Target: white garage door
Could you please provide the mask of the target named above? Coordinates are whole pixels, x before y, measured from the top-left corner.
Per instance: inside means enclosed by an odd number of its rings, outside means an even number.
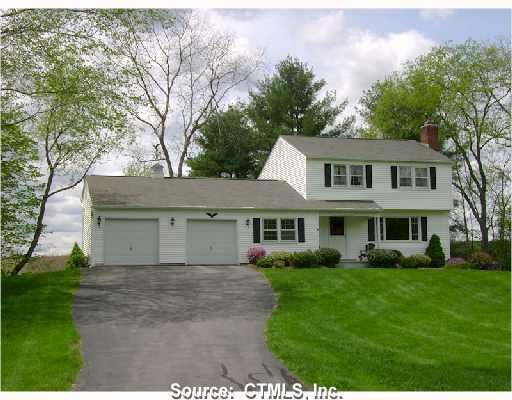
[[[105,224],[104,233],[105,265],[151,265],[158,264],[158,220],[126,219],[107,219]]]
[[[227,264],[238,264],[237,249],[237,242],[236,221],[187,220],[187,235],[186,239],[187,247],[187,264],[200,264],[204,265]]]

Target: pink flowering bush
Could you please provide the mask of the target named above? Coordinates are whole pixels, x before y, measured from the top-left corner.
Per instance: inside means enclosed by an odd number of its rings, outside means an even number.
[[[465,264],[466,262],[466,260],[464,258],[460,257],[451,257],[447,262],[447,264],[452,265],[456,265]]]
[[[262,247],[258,246],[256,247],[252,247],[248,249],[247,255],[248,259],[251,264],[256,264],[256,261],[266,255],[266,250]]]

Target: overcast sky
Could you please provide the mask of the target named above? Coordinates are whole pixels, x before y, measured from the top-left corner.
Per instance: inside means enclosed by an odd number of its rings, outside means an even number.
[[[363,92],[375,81],[382,78],[391,71],[399,69],[402,63],[428,51],[434,45],[449,42],[462,42],[469,38],[485,41],[493,40],[499,37],[510,37],[511,29],[510,10],[446,10],[238,10],[206,11],[214,24],[219,28],[233,32],[243,46],[256,49],[263,49],[267,70],[271,73],[273,65],[288,55],[295,56],[311,65],[317,77],[326,79],[329,90],[335,89],[338,99],[348,98],[352,109]],[[74,241],[81,243],[81,228],[80,186],[76,189],[61,193],[50,201],[45,219],[47,228],[38,250],[38,254],[63,254],[69,252]],[[93,174],[121,175],[127,159],[113,155],[93,169]],[[245,91],[235,94],[243,98]]]

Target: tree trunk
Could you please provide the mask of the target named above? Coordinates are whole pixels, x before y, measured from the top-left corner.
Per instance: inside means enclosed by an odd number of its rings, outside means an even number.
[[[487,222],[487,200],[486,195],[487,195],[486,191],[482,191],[480,197],[481,211],[481,217],[478,222],[480,227],[481,235],[481,247],[483,251],[488,251],[489,243],[489,228]]]
[[[45,213],[45,210],[54,176],[54,171],[50,169],[45,188],[41,201],[40,207],[33,238],[27,251],[16,265],[12,271],[12,275],[17,275],[24,267],[30,259],[39,241],[43,228],[43,221]]]
[[[464,228],[465,238],[466,243],[469,243],[469,231],[466,212],[465,201],[463,197],[462,199],[463,217]]]
[[[159,141],[165,160],[169,175],[171,178],[175,175],[174,174],[170,157],[169,153],[164,140],[165,134],[165,123],[163,120],[161,124],[162,125],[160,135],[156,130],[155,133]]]

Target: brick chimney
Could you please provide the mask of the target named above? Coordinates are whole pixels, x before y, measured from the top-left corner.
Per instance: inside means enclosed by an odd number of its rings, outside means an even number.
[[[157,163],[158,164],[154,164],[151,168],[151,177],[154,178],[163,178],[164,176],[163,167],[161,164]]]
[[[422,127],[421,126],[420,141],[421,143],[427,145],[434,150],[439,151],[438,127],[431,119],[427,119]]]

